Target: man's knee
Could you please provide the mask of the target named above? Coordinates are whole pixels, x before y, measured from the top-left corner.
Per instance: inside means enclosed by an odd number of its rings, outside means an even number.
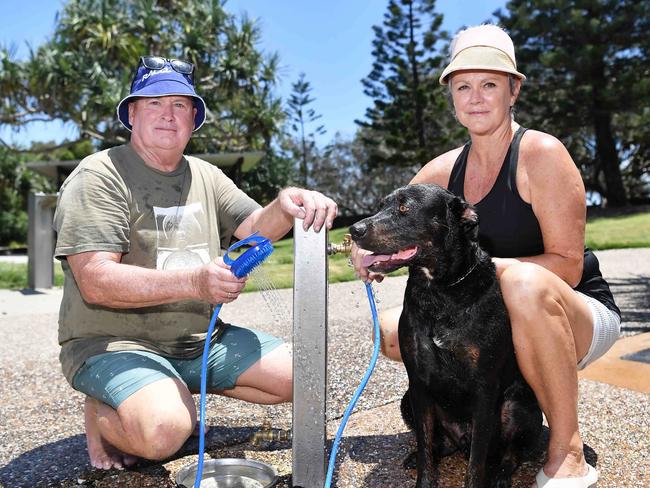
[[[135,440],[140,444],[140,455],[146,459],[155,460],[165,459],[176,453],[193,432],[195,422],[193,416],[183,410],[172,411],[168,409],[158,409],[154,407],[146,417],[140,420]]]
[[[284,403],[292,402],[293,398],[293,383],[291,375],[286,376],[279,382],[278,387],[276,394],[278,398],[277,404]]]
[[[180,397],[171,396],[160,390],[155,402],[149,393],[139,398],[134,396],[128,399],[119,406],[117,412],[125,432],[138,455],[147,459],[156,460],[165,459],[176,453],[192,433],[196,422],[196,409],[193,398],[188,392]]]
[[[272,393],[277,400],[271,403],[277,404],[291,402],[293,399],[293,364],[291,348],[288,344],[283,344],[276,349],[277,358],[274,360],[276,365],[275,371],[272,377],[273,390]]]

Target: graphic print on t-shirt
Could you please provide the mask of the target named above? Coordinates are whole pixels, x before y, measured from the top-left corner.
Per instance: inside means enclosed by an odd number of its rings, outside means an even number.
[[[210,261],[209,250],[201,224],[205,214],[201,203],[197,202],[185,206],[161,207],[153,207],[155,217],[157,233],[157,256],[156,269],[184,269],[198,267]]]

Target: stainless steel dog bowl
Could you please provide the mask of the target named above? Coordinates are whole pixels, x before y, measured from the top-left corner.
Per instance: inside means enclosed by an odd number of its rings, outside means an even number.
[[[202,477],[201,488],[269,488],[273,486],[278,478],[274,468],[261,462],[247,459],[224,458],[222,459],[208,459],[204,461]],[[199,463],[195,462],[181,469],[176,476],[176,482],[179,487],[193,488]]]

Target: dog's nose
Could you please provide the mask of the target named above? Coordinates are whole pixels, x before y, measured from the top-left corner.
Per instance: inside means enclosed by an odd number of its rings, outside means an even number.
[[[352,236],[353,240],[357,241],[359,239],[363,238],[366,234],[368,230],[368,226],[363,220],[354,224],[350,228],[350,232]]]

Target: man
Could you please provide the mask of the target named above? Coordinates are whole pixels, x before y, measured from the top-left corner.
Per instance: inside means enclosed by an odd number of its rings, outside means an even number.
[[[201,160],[182,155],[192,133],[205,122],[205,102],[194,92],[192,64],[148,55],[141,58],[129,95],[117,105],[118,120],[132,133],[130,143],[87,156],[62,185],[54,223],[58,235],[55,256],[61,260],[66,280],[59,321],[60,358],[64,375],[74,388],[86,394],[85,423],[90,463],[99,469],[121,468],[135,463],[138,457],[159,461],[174,454],[192,433],[196,423],[196,408],[191,394],[200,390],[201,355],[213,304],[233,302],[245,286],[246,278],[237,279],[218,255],[221,248],[256,231],[274,241],[287,233],[295,217],[302,218],[304,229],[330,227],[337,212],[336,203],[319,193],[297,188],[284,188],[273,202],[262,209],[217,168]],[[209,362],[208,391],[253,402],[269,404],[292,401],[291,350],[279,339],[251,329],[222,325],[218,340],[213,335]]]

